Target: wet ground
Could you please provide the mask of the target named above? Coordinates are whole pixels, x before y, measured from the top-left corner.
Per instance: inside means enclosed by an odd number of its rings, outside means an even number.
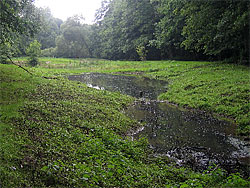
[[[216,119],[212,115],[197,111],[182,110],[174,106],[161,101],[157,101],[157,96],[167,90],[168,83],[164,81],[154,80],[143,77],[139,77],[119,75],[115,75],[96,73],[88,73],[83,75],[69,76],[70,80],[80,81],[87,84],[90,87],[112,91],[118,91],[124,94],[130,95],[137,98],[134,104],[127,109],[126,113],[131,117],[141,122],[142,127],[137,130],[132,131],[130,135],[134,139],[141,137],[147,137],[151,146],[154,150],[156,155],[160,155],[167,156],[174,160],[179,166],[187,165],[196,170],[203,170],[214,164],[222,167],[230,172],[241,172],[247,177],[249,172],[250,147],[249,143],[242,141],[235,136],[236,126],[229,122]]]

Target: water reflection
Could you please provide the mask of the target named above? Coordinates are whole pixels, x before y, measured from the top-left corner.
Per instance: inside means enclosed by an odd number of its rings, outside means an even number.
[[[137,98],[144,97],[150,99],[157,99],[157,96],[167,90],[167,83],[168,82],[151,79],[144,77],[125,76],[121,75],[102,74],[100,73],[85,73],[87,74],[69,76],[68,78],[71,80],[81,81],[94,88],[101,89],[105,89],[111,91],[118,91],[123,94],[129,95]]]

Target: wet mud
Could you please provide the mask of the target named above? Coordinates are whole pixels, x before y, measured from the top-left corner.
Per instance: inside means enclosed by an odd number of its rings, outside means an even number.
[[[147,137],[151,147],[155,151],[155,155],[166,156],[175,161],[178,166],[188,166],[196,170],[205,170],[209,168],[209,166],[217,165],[225,169],[229,172],[240,172],[246,176],[248,176],[249,168],[249,143],[242,141],[235,136],[236,126],[229,122],[216,119],[211,114],[207,114],[197,111],[180,110],[179,108],[159,101],[146,101],[141,99],[136,101],[133,106],[131,106],[125,111],[129,116],[139,121],[143,126],[131,133],[130,134],[133,139],[137,139],[141,137]]]

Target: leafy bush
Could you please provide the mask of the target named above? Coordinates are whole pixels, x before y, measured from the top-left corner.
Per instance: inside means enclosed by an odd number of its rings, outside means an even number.
[[[233,174],[228,177],[226,183],[221,187],[226,187],[224,188],[228,187],[239,188],[250,187],[250,182],[246,180],[243,179],[239,173],[235,173],[237,174]]]
[[[29,46],[26,50],[26,52],[29,57],[29,63],[31,66],[35,66],[38,65],[38,61],[39,62],[38,58],[41,54],[41,45],[37,40],[33,40],[35,41],[31,42]]]

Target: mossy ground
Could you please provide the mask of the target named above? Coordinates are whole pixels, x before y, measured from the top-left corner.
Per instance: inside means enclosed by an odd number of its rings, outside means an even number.
[[[85,65],[80,65],[75,70],[64,69],[28,68],[34,75],[30,75],[21,69],[11,65],[0,65],[1,95],[0,153],[0,186],[5,187],[165,187],[237,187],[248,187],[250,182],[241,178],[239,174],[229,175],[222,170],[215,168],[202,173],[192,171],[185,168],[177,168],[169,162],[168,158],[153,158],[145,140],[133,141],[126,137],[126,131],[138,125],[135,121],[130,119],[122,113],[123,109],[132,102],[133,98],[116,93],[95,90],[87,87],[83,84],[76,82],[71,82],[63,78],[53,79],[43,79],[42,76],[51,76],[55,74],[72,73],[87,71],[126,72],[142,71],[150,76],[165,79],[171,79],[175,81],[177,75],[167,76],[164,70],[170,63],[160,62],[116,62],[102,61],[91,63],[92,60]]]

